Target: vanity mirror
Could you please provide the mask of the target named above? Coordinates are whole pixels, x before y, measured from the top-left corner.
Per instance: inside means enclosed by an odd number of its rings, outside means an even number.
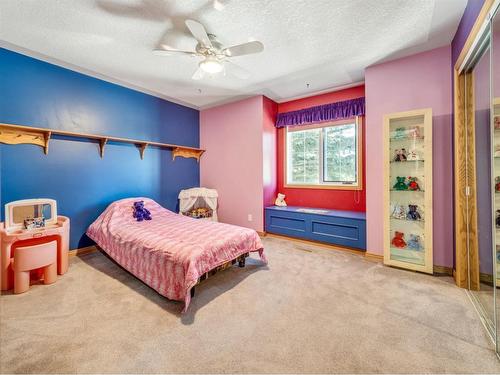
[[[57,223],[57,204],[55,200],[51,199],[25,199],[11,202],[5,205],[5,229],[10,232],[17,230],[31,230],[47,226],[53,225]]]

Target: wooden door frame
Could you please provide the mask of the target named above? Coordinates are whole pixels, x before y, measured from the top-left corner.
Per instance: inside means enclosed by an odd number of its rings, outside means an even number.
[[[457,286],[474,290],[479,289],[479,268],[477,226],[476,167],[475,169],[474,109],[473,74],[464,72],[462,67],[473,51],[476,40],[483,31],[495,4],[497,0],[485,0],[485,1],[460,54],[454,66],[454,164],[455,210],[454,214],[455,228],[455,270],[454,275]],[[468,244],[475,250],[468,254]],[[467,184],[467,170],[469,178],[469,184]],[[468,154],[473,156],[468,159]]]

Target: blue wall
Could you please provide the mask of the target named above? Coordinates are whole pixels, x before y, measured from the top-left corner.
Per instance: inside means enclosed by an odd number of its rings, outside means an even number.
[[[98,143],[85,140],[63,139],[59,137],[50,141],[49,155],[44,155],[40,147],[32,145],[0,145],[0,200],[3,219],[5,204],[14,200],[32,198],[52,198],[57,200],[59,214],[69,216],[71,220],[71,248],[88,246],[93,243],[84,234],[89,225],[113,200],[136,196],[148,196],[171,210],[176,210],[178,190],[199,185],[199,166],[195,159],[178,158],[173,162],[169,150],[154,148],[146,149],[144,160],[140,159],[139,152],[136,146],[110,143],[106,146],[104,158],[100,159]],[[4,49],[0,49],[0,122],[155,141],[199,147],[199,111],[84,75]]]

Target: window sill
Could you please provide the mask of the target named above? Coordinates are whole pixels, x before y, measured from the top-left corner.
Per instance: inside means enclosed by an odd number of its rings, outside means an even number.
[[[359,191],[363,190],[363,186],[361,185],[298,185],[286,184],[282,187],[286,188],[301,189],[308,189],[329,190],[355,190]]]

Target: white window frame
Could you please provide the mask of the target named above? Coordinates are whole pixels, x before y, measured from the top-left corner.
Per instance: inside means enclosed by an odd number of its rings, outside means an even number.
[[[363,190],[363,182],[362,129],[359,116],[355,116],[357,117],[341,121],[316,123],[295,128],[285,127],[284,146],[284,188],[330,189],[343,190]],[[324,152],[323,133],[321,131],[320,140],[320,182],[316,184],[306,183],[302,184],[296,183],[288,183],[288,133],[290,132],[313,129],[345,125],[349,125],[350,124],[355,124],[356,132],[357,136],[356,141],[357,171],[357,181],[353,183],[343,182],[323,182],[324,166],[323,154]]]

